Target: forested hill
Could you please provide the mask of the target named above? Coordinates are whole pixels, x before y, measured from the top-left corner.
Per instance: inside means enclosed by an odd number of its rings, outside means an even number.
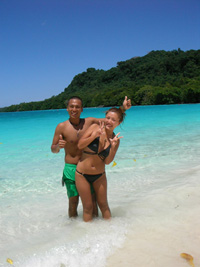
[[[18,105],[14,105],[1,109],[0,111],[17,111],[34,110],[57,109],[65,108],[65,100],[74,95],[80,96],[83,99],[84,107],[97,107],[101,105],[106,106],[117,106],[121,104],[125,95],[132,99],[132,105],[151,105],[164,104],[187,103],[200,103],[200,50],[190,50],[185,52],[179,49],[167,52],[165,51],[153,51],[142,57],[135,57],[125,61],[118,62],[116,67],[106,71],[92,68],[88,68],[86,72],[76,75],[69,86],[61,93],[43,101],[26,103],[22,103]]]

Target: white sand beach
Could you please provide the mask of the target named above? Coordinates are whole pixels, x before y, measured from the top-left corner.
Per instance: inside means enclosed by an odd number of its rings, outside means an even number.
[[[141,208],[141,214],[135,217],[135,221],[127,235],[126,240],[122,247],[116,250],[114,254],[107,259],[107,267],[129,267],[133,266],[138,267],[185,267],[190,266],[186,260],[179,255],[182,253],[188,253],[194,258],[194,266],[200,266],[200,210],[200,195],[199,191],[200,187],[200,183],[199,179],[200,175],[200,166],[191,170],[190,179],[180,186],[175,188],[169,187],[164,189],[140,203],[138,209]]]

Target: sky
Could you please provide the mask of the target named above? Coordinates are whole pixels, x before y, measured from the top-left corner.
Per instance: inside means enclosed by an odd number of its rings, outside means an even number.
[[[124,61],[136,56],[143,56],[153,50],[163,50],[170,51],[179,48],[184,51],[200,49],[200,0],[194,0],[69,0],[0,0],[0,107],[27,102],[44,100],[60,93],[70,84],[74,76],[91,68],[107,70],[116,66],[118,61]]]

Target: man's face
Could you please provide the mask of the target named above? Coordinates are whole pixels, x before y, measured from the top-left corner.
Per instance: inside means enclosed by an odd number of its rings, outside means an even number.
[[[80,100],[78,99],[71,99],[68,104],[67,109],[67,110],[69,114],[70,118],[75,118],[73,119],[80,118],[80,115],[83,110],[82,104]]]

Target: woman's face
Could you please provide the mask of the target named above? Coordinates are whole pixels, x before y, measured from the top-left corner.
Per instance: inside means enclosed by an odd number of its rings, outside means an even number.
[[[119,118],[117,113],[115,112],[110,111],[110,113],[109,111],[106,115],[105,122],[105,126],[107,130],[112,130],[116,128],[120,123],[119,122]]]

